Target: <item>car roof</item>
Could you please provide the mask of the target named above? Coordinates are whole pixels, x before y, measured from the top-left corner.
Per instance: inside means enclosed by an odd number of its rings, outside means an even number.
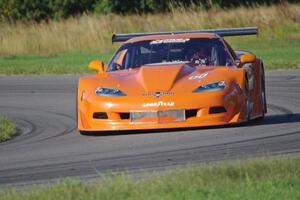
[[[155,40],[172,39],[180,39],[197,38],[206,38],[210,39],[215,38],[219,38],[221,37],[217,35],[212,33],[184,33],[180,34],[176,34],[160,35],[154,35],[135,37],[130,39],[124,42],[125,44],[128,43],[141,42],[139,41]]]

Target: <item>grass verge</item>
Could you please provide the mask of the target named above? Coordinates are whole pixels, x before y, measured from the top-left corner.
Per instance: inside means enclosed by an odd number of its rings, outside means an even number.
[[[255,54],[263,60],[265,68],[269,70],[280,69],[300,69],[300,57],[298,56],[300,51],[300,39],[274,39],[264,40],[257,38],[250,38],[239,40],[235,38],[229,39],[231,46],[235,49],[247,50]]]
[[[89,72],[87,67],[89,62],[96,59],[100,59],[107,62],[112,54],[112,52],[108,53],[82,52],[73,52],[69,53],[58,53],[46,55],[21,55],[0,57],[0,74],[5,75],[32,75],[55,74],[80,74]]]
[[[245,36],[233,38],[228,38],[233,47],[239,49],[249,50],[261,57],[265,63],[267,69],[300,69],[300,59],[299,54],[300,48],[300,4],[283,4],[279,5],[252,7],[243,7],[226,10],[220,9],[213,9],[206,11],[197,8],[185,9],[177,9],[167,13],[122,16],[120,15],[85,15],[64,20],[51,21],[39,23],[33,22],[0,23],[1,28],[0,35],[0,74],[7,75],[50,74],[75,74],[88,73],[87,66],[89,61],[95,59],[101,59],[107,63],[107,61],[119,44],[111,45],[111,36],[115,33],[145,32],[187,30],[214,28],[234,27],[259,26],[260,33],[258,37],[252,36]]]
[[[127,175],[119,175],[107,178],[101,182],[91,184],[87,184],[77,180],[66,180],[55,184],[44,186],[37,186],[23,192],[18,192],[12,189],[0,193],[0,199],[11,200],[53,199],[58,200],[62,199],[67,200],[86,199],[84,200],[109,199],[133,199],[168,199],[172,200],[181,199],[254,199],[300,199],[300,158],[277,158],[275,159],[259,159],[244,161],[239,161],[223,162],[215,164],[190,167],[182,169],[172,170],[161,176],[156,176],[139,180],[135,180]]]
[[[0,142],[6,141],[7,140],[11,138],[16,132],[16,128],[14,124],[8,120],[9,119],[3,116],[0,116]]]
[[[59,53],[47,55],[21,55],[0,57],[0,74],[5,75],[25,75],[58,74],[75,74],[92,73],[88,70],[87,66],[90,61],[96,59],[102,59],[106,64],[112,55],[113,51],[107,53],[87,52],[81,52]],[[300,40],[263,40],[249,35],[246,39],[239,40],[236,38],[229,38],[230,43],[235,49],[248,50],[254,53],[259,57],[263,59],[264,63],[266,69],[300,69],[300,57],[298,56],[300,48]]]
[[[79,51],[84,52],[94,50],[104,52],[112,48],[111,39],[112,34],[117,33],[144,32],[188,30],[195,30],[213,28],[240,27],[251,26],[258,26],[260,30],[260,38],[264,40],[273,39],[278,39],[283,40],[288,39],[300,39],[299,30],[300,32],[300,4],[284,4],[279,5],[252,7],[242,7],[231,9],[212,9],[207,11],[196,8],[190,8],[175,9],[171,12],[167,13],[148,14],[140,15],[87,15],[79,16],[63,20],[50,20],[46,22],[39,23],[33,22],[0,23],[0,55],[4,56],[29,54],[40,55],[51,54],[59,52],[64,52]],[[114,49],[118,44],[113,46]]]

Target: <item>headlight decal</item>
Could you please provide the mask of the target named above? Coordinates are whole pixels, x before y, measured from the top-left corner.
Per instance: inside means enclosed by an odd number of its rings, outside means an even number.
[[[95,90],[95,94],[98,96],[126,96],[126,94],[119,90],[115,88],[103,87],[97,87]]]
[[[226,86],[226,85],[225,81],[216,81],[218,82],[214,82],[203,85],[199,87],[192,91],[193,93],[204,92],[208,92],[217,91],[224,90]]]

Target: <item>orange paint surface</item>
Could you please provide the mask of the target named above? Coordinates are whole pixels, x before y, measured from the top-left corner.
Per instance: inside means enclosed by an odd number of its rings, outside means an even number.
[[[149,66],[145,66],[135,69],[115,71],[83,77],[79,79],[78,86],[77,104],[78,114],[78,129],[82,131],[130,130],[139,129],[155,129],[189,127],[208,126],[238,123],[246,121],[245,88],[245,81],[251,81],[250,97],[251,105],[251,119],[263,116],[261,102],[261,85],[262,63],[260,59],[256,59],[255,63],[247,64],[240,68],[237,63],[232,66],[221,66],[193,67],[182,64],[173,64],[153,67]],[[169,116],[158,118],[143,118],[136,124],[130,122],[130,111],[146,111],[175,110],[177,109],[184,110],[186,117],[185,121],[174,122],[174,118]],[[147,40],[186,38],[213,38],[217,36],[210,34],[179,34],[177,35],[147,36],[130,39],[126,43]],[[193,93],[196,88],[207,83],[217,82],[218,81],[225,81],[226,85],[225,89],[220,91]],[[127,95],[125,96],[112,97],[108,96],[97,96],[94,90],[98,87],[107,87],[119,89]],[[92,116],[97,112],[107,113],[107,119],[97,119]],[[225,108],[225,112],[215,113],[211,112],[217,107]],[[124,57],[123,53],[118,59],[119,64]],[[163,92],[159,97],[155,96],[155,92]],[[81,98],[84,92],[86,98]]]

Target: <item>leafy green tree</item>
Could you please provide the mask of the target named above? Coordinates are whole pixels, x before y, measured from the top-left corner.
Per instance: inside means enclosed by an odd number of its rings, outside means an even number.
[[[61,18],[61,17],[65,18],[71,16],[82,14],[82,13],[91,11],[93,6],[95,2],[95,0],[50,0],[48,5],[51,10],[53,14],[53,17],[57,18]]]
[[[1,19],[13,21],[16,20],[34,20],[38,21],[42,19],[47,19],[45,18],[51,17],[51,10],[48,5],[48,0],[1,0],[0,3],[0,15]]]
[[[140,13],[164,12],[172,9],[172,7],[183,7],[196,6],[208,9],[212,7],[221,7],[219,8],[235,7],[243,5],[254,5],[267,4],[267,5],[276,3],[287,2],[299,3],[300,0],[224,0],[0,0],[0,20],[6,20],[10,21],[21,20],[33,20],[38,21],[56,18],[66,18],[72,16],[79,15],[85,12],[91,12],[103,14],[104,13],[119,13],[123,14]]]

